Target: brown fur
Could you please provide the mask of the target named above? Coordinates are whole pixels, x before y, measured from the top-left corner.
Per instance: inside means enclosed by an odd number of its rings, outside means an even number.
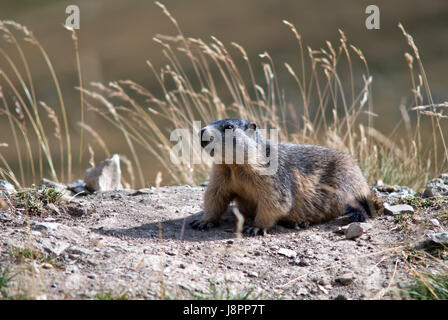
[[[348,155],[331,149],[317,146],[306,146],[287,144],[281,144],[279,151],[279,169],[277,175],[260,175],[256,164],[217,164],[213,166],[209,184],[204,194],[204,213],[199,223],[213,226],[217,224],[222,214],[226,212],[230,203],[234,201],[238,208],[246,215],[254,217],[253,228],[264,230],[271,228],[278,222],[295,223],[319,223],[333,219],[344,214],[348,207],[364,217],[374,217],[382,212],[380,200],[374,197],[355,159]]]

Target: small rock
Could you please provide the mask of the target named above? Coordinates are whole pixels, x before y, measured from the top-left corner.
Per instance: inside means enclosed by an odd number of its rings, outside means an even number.
[[[385,204],[384,207],[384,214],[391,215],[398,215],[407,213],[412,214],[414,213],[414,210],[412,206],[404,204],[394,205],[391,206],[387,204]]]
[[[448,232],[441,232],[439,233],[429,232],[425,234],[427,238],[419,242],[414,245],[414,249],[424,249],[433,247],[437,247],[441,246],[444,247],[448,246]]]
[[[422,196],[424,198],[430,198],[435,197],[435,194],[432,188],[431,187],[428,187],[423,191]]]
[[[363,233],[363,228],[362,228],[360,223],[351,223],[348,227],[345,232],[345,235],[346,239],[354,239],[362,235]]]
[[[390,185],[379,184],[381,185],[376,186],[377,190],[382,191],[380,192],[385,192],[389,193],[394,192],[398,192],[399,190],[400,189],[396,186]]]
[[[4,200],[0,198],[0,211],[2,211],[2,210],[6,212],[7,211],[9,207],[5,200]]]
[[[309,291],[305,288],[302,287],[302,288],[297,289],[296,294],[298,296],[309,296]]]
[[[32,222],[31,225],[31,229],[33,230],[40,231],[44,231],[48,232],[54,230],[60,226],[60,224],[59,223],[43,222]]]
[[[10,195],[16,192],[16,190],[12,184],[4,180],[0,180],[0,196],[6,195]]]
[[[173,249],[171,250],[165,251],[166,254],[172,256],[176,256],[178,254],[177,250]]]
[[[304,257],[305,256],[310,257],[314,256],[314,251],[312,249],[309,248],[307,249],[303,252]]]
[[[297,255],[298,254],[294,251],[289,249],[283,248],[280,249],[276,252],[281,255],[285,256],[289,258],[295,258]]]
[[[448,232],[442,232],[438,233],[435,233],[429,234],[429,238],[434,242],[441,245],[448,245]]]
[[[430,188],[432,193],[433,193],[433,196],[437,197],[444,196],[448,196],[448,173],[443,173],[437,178],[431,180],[427,183],[426,188]]]
[[[440,227],[440,222],[436,219],[430,219],[430,223],[436,227]]]
[[[43,267],[41,268],[48,269],[53,269],[53,266],[51,264],[47,263],[43,263],[41,266]]]
[[[258,277],[258,273],[257,272],[249,271],[247,274],[247,276],[252,278],[256,278]]]
[[[354,280],[355,279],[353,273],[349,272],[348,272],[336,278],[335,281],[336,282],[344,286],[346,286],[352,283]]]
[[[338,228],[333,231],[334,233],[344,235],[348,227],[349,226],[344,226],[340,227],[336,227]]]
[[[299,266],[301,267],[310,266],[310,263],[308,259],[304,258],[300,259],[296,259],[292,261],[291,262],[290,264]]]
[[[121,176],[120,161],[119,155],[115,154],[110,158],[106,159],[95,167],[88,169],[85,173],[85,181],[87,189],[94,191],[107,191],[122,190],[121,180]]]
[[[315,275],[313,274],[308,277],[310,281],[314,282],[320,285],[325,286],[329,285],[330,283],[329,279],[325,276]]]
[[[383,180],[376,180],[375,185],[373,186],[378,187],[380,187],[384,185],[384,184]]]

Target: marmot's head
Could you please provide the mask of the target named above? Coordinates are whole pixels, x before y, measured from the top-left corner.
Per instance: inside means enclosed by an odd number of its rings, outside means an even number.
[[[234,161],[231,163],[237,163],[238,159],[247,159],[250,152],[256,152],[257,145],[264,140],[260,132],[256,123],[251,121],[235,119],[225,119],[212,122],[203,128],[202,129],[199,134],[201,142],[201,146],[215,158],[220,152],[222,161],[227,164],[231,161]]]

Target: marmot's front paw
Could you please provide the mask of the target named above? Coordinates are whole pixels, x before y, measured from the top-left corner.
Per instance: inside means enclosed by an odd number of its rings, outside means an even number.
[[[202,220],[192,220],[194,221],[190,222],[190,226],[194,229],[199,230],[207,230],[214,227],[218,226],[219,223],[209,222],[205,222]]]
[[[267,234],[267,230],[264,228],[258,228],[250,226],[245,226],[242,233],[247,236],[255,236],[259,235],[264,236]]]

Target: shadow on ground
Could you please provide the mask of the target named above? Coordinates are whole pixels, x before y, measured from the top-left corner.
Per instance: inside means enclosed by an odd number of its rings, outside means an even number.
[[[194,242],[221,240],[232,239],[236,237],[235,231],[236,229],[236,219],[232,216],[224,216],[221,220],[219,226],[209,230],[201,231],[192,229],[189,223],[201,216],[202,212],[198,212],[193,215],[182,218],[146,223],[141,225],[127,228],[113,228],[107,229],[102,227],[98,228],[92,228],[91,230],[99,234],[121,238],[140,238],[151,239],[174,240],[178,240]],[[350,221],[345,217],[340,218],[317,226],[323,230],[328,231],[334,231],[339,227],[348,224]],[[277,226],[268,232],[272,234],[299,233],[304,229],[292,229],[281,226]]]

